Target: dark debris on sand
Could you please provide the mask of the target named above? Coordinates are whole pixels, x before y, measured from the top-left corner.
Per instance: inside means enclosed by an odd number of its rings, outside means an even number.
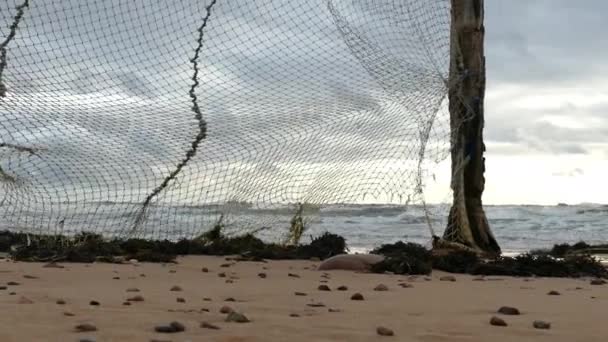
[[[585,277],[608,278],[608,269],[590,254],[581,253],[573,254],[566,254],[562,257],[557,257],[551,253],[542,253],[538,251],[513,257],[499,257],[492,259],[483,259],[473,252],[458,250],[445,253],[435,253],[418,244],[398,242],[393,244],[383,245],[371,253],[384,255],[386,259],[372,267],[372,271],[379,273],[390,272],[398,274],[430,274],[433,269],[454,273],[466,273],[474,275],[495,275],[528,277],[532,276],[549,277]]]
[[[336,255],[345,253],[347,249],[344,238],[335,234],[325,233],[311,240],[309,244],[289,245],[266,243],[251,234],[233,237],[225,237],[220,231],[216,229],[196,239],[188,240],[184,239],[176,242],[166,240],[158,241],[139,239],[117,240],[105,240],[101,235],[92,233],[80,233],[73,237],[42,235],[29,237],[24,233],[0,232],[0,252],[9,252],[13,259],[23,261],[33,261],[54,262],[61,261],[90,263],[95,261],[102,262],[123,263],[127,260],[135,259],[141,262],[174,262],[177,255],[240,255],[238,261],[260,261],[264,259],[294,259],[309,260],[313,258],[325,259]]]

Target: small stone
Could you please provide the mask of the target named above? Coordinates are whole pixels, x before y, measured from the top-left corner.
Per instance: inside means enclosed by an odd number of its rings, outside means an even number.
[[[202,270],[202,272],[207,273],[209,272],[209,269],[205,267],[203,267]]]
[[[218,273],[218,277],[222,278],[226,277],[226,275],[223,271],[222,273]]]
[[[136,295],[136,296],[128,298],[127,299],[128,302],[142,302],[144,301],[144,297],[140,295]]]
[[[227,279],[225,282],[225,283],[230,284],[234,283],[234,280],[230,279]]]
[[[68,317],[72,317],[76,315],[75,314],[71,312],[66,312],[68,311],[64,312],[63,311],[63,315]]]
[[[331,288],[330,290],[329,286],[322,284],[323,285],[319,285],[318,288],[319,291],[331,291]]]
[[[137,288],[129,288],[125,291],[128,292],[139,292],[141,291]]]
[[[426,281],[432,281],[432,278],[428,277],[427,277],[422,278]]]
[[[9,287],[6,286],[0,286],[0,290],[5,290]]]
[[[224,314],[228,314],[234,311],[231,307],[227,306],[222,306],[220,309],[220,313]]]
[[[551,328],[551,324],[547,322],[540,320],[535,320],[533,323],[533,327],[537,329],[549,329]]]
[[[203,298],[203,301],[212,301],[212,299],[207,297]]]
[[[374,289],[374,291],[388,291],[388,287],[387,286],[383,284],[381,284],[377,285]]]
[[[455,282],[456,280],[457,279],[453,276],[449,275],[447,276],[443,276],[438,279],[441,281],[446,281]]]
[[[608,283],[605,280],[601,279],[594,279],[590,281],[590,285],[604,285]]]
[[[33,301],[27,298],[22,296],[18,301],[18,304],[33,304]]]
[[[339,291],[347,291],[348,289],[348,287],[343,285],[341,286],[340,286],[336,289]]]
[[[548,292],[547,295],[561,295],[558,291],[552,290]]]
[[[44,268],[63,268],[65,267],[61,265],[54,262],[49,262],[51,263],[48,263],[42,266]]]
[[[9,286],[16,286],[20,285],[20,283],[13,281],[11,281],[6,284]]]
[[[293,313],[288,316],[292,317],[300,317],[300,315],[295,313]]]
[[[376,331],[378,335],[383,336],[394,336],[394,332],[392,330],[385,327],[379,326],[381,327],[377,327]]]
[[[28,275],[24,275],[23,278],[28,279],[40,279],[36,276]]]
[[[171,269],[173,270],[169,270],[169,273],[173,273],[172,274],[177,272],[178,271]]]
[[[184,303],[186,302],[184,298],[180,297],[177,297],[176,300],[178,303]]]
[[[507,323],[502,319],[498,317],[494,316],[490,319],[490,324],[494,326],[507,326]]]
[[[75,330],[78,332],[88,332],[97,331],[97,327],[94,325],[90,323],[83,323],[75,326]]]
[[[233,311],[229,313],[225,320],[227,322],[246,323],[251,321],[244,315],[243,314]]]
[[[334,309],[330,308],[329,307],[328,312],[332,313],[336,313],[341,312],[343,311],[339,309]]]
[[[126,301],[121,304],[124,306],[129,306],[132,304],[130,302]]]
[[[201,310],[199,311],[204,312],[210,312],[210,310],[206,308],[201,308]]]
[[[143,274],[138,275],[141,277],[146,277],[146,275],[142,273]]]
[[[403,288],[413,288],[414,286],[412,284],[408,283],[400,283],[399,286]]]
[[[351,296],[351,300],[355,300],[360,301],[364,300],[364,299],[363,295],[359,293],[356,293]]]
[[[171,291],[182,291],[182,288],[181,287],[176,285],[176,286],[171,287],[170,290]]]
[[[324,273],[320,276],[323,278],[327,279],[331,279],[331,278],[330,274],[326,273]]]
[[[312,307],[325,307],[325,305],[324,304],[319,302],[320,303],[311,303],[307,304],[307,306]]]
[[[297,274],[293,273],[288,273],[288,277],[299,278],[301,277]]]
[[[307,294],[303,292],[295,292],[294,294],[297,296],[307,296]]]
[[[62,299],[58,299],[56,302],[56,304],[61,305],[65,305],[66,303],[66,301]]]
[[[93,300],[89,302],[89,305],[95,306],[99,306],[101,304],[97,301]]]
[[[266,273],[260,273],[259,272],[258,277],[263,279],[266,278],[267,278],[267,277]]]
[[[185,331],[185,326],[177,321],[173,321],[175,322],[172,322],[168,325],[160,325],[155,327],[154,329],[156,332],[163,333],[174,333],[181,332]]]
[[[224,300],[227,302],[236,302],[236,299],[232,297],[229,297]]]
[[[138,260],[136,259],[131,259],[130,258],[129,263],[134,264],[138,264]]]
[[[202,328],[215,330],[219,330],[221,328],[217,326],[208,322],[203,322],[205,321],[201,322],[200,327]]]
[[[505,306],[501,307],[500,307],[497,312],[504,315],[520,315],[520,311],[516,308],[512,307]]]
[[[16,292],[9,292],[9,295],[16,295]]]
[[[121,278],[117,276],[116,276],[111,279],[118,280]]]

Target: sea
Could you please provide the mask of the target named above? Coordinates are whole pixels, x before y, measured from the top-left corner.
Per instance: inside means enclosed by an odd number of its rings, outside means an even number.
[[[350,253],[366,252],[383,244],[399,241],[408,241],[430,246],[433,234],[441,236],[445,227],[449,205],[414,206],[372,205],[328,205],[315,209],[313,214],[306,216],[307,228],[302,238],[303,243],[325,232],[338,234],[345,237]],[[534,205],[488,205],[484,207],[491,229],[505,254],[517,254],[535,249],[549,248],[556,244],[584,241],[591,244],[608,243],[608,205],[590,204],[572,205],[538,206]],[[57,216],[51,219],[41,216],[47,214],[20,211],[18,221],[4,215],[0,223],[0,229],[19,231],[22,227],[39,226],[29,232],[78,231],[109,232],[127,228],[133,221],[138,204],[99,203],[74,207],[67,211],[72,214],[64,218]],[[211,227],[210,215],[215,209],[215,218],[220,208],[193,206],[165,207],[160,206],[150,211],[144,229],[154,238],[177,239],[201,232],[201,222],[207,222],[206,226]],[[226,218],[227,223],[269,224],[270,228],[258,232],[258,236],[264,240],[275,241],[285,235],[294,212],[285,208],[265,209],[245,207],[231,212]]]

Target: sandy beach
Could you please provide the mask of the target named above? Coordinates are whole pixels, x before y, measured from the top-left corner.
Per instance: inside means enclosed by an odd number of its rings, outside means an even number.
[[[43,341],[174,341],[424,341],[432,342],[449,341],[607,341],[608,326],[605,322],[608,311],[608,285],[591,285],[589,279],[564,279],[487,277],[482,280],[468,275],[454,275],[455,281],[440,280],[447,273],[435,272],[429,277],[355,273],[348,271],[317,271],[317,261],[232,262],[223,257],[190,256],[179,258],[177,264],[59,264],[62,268],[4,260],[0,264],[0,308],[4,314],[0,320],[0,342]],[[251,321],[247,323],[225,322],[227,314],[219,313],[223,305],[245,316]],[[186,331],[173,333],[157,333],[154,328],[174,321],[181,323]],[[502,305],[518,308],[521,315],[503,315],[496,312]],[[536,329],[532,325],[536,319],[551,323],[549,330]],[[491,316],[501,317],[509,326],[503,327],[490,325]],[[86,323],[94,326],[96,331],[77,332],[75,326]],[[376,329],[380,326],[393,330],[395,336],[379,336]],[[374,291],[378,284],[385,284],[388,291]],[[360,293],[364,300],[350,300],[354,293]],[[220,329],[201,328],[202,321]],[[327,285],[332,291],[319,290],[319,285]],[[339,286],[346,286],[348,290],[338,291]],[[557,291],[560,295],[547,295],[551,291]]]

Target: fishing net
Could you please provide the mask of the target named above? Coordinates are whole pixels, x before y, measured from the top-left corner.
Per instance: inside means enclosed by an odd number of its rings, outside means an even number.
[[[141,237],[149,239],[193,238],[219,224],[232,233],[256,232],[280,239],[296,223],[315,224],[323,207],[379,203],[422,210],[432,223],[433,212],[425,207],[425,185],[432,180],[436,165],[449,156],[450,133],[447,97],[449,61],[450,5],[448,0],[288,0],[176,0],[172,1],[124,0],[5,0],[0,5],[0,228],[38,234],[72,234],[86,230],[110,237]]]

